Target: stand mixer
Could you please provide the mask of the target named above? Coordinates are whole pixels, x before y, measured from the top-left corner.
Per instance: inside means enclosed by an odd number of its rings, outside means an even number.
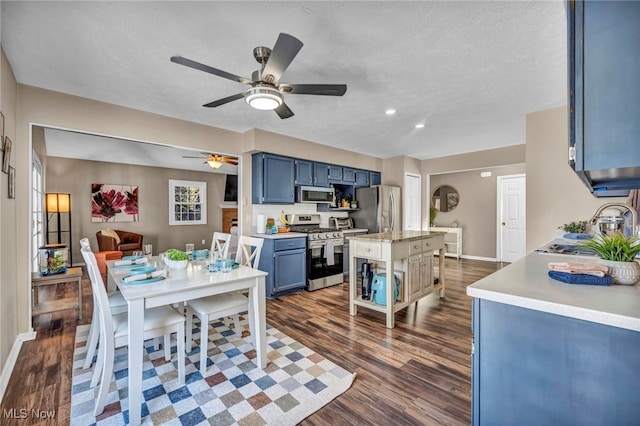
[[[637,234],[637,213],[634,208],[627,204],[618,202],[610,202],[599,207],[589,221],[590,225],[597,225],[597,230],[604,235],[613,235],[617,233],[624,235],[625,225],[625,219],[623,215],[626,211],[630,212],[632,218],[631,229],[631,235]],[[601,216],[602,212],[609,208],[615,208],[619,210],[620,215],[610,216]]]

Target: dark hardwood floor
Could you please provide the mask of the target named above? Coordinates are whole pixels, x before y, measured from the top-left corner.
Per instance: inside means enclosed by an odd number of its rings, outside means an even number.
[[[303,425],[412,425],[466,425],[470,424],[471,350],[471,299],[466,294],[466,286],[500,269],[504,264],[464,259],[458,260],[447,258],[445,269],[447,283],[446,300],[441,300],[434,294],[396,314],[396,328],[386,329],[384,315],[361,307],[358,316],[350,317],[348,306],[348,283],[313,292],[305,292],[267,301],[267,320],[269,324],[346,369],[358,373],[353,386],[345,393],[305,420]],[[41,315],[34,320],[37,339],[24,343],[0,408],[0,425],[69,425],[72,365],[75,331],[78,322],[76,309],[58,313]],[[55,419],[43,421],[33,418],[15,420],[2,415],[12,409],[55,410]],[[73,297],[77,289],[71,284],[43,287],[39,300]],[[84,318],[78,323],[87,323],[91,321],[92,302],[90,284],[86,276],[83,280]]]

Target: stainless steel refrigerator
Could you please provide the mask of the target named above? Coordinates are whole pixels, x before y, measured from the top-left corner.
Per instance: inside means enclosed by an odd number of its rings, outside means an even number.
[[[355,188],[355,198],[358,202],[358,210],[350,213],[350,216],[353,220],[355,228],[367,228],[369,233],[376,233],[392,231],[401,231],[402,227],[400,187],[384,185],[378,185],[367,188]]]

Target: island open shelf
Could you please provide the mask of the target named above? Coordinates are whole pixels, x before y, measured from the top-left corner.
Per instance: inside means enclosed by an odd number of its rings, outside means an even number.
[[[402,231],[354,236],[349,239],[350,285],[350,315],[357,315],[358,306],[384,313],[386,317],[386,328],[395,328],[395,313],[439,289],[441,298],[445,297],[444,262],[444,233],[440,232],[416,231]],[[374,264],[374,269],[386,277],[386,284],[385,305],[378,304],[372,301],[366,300],[361,297],[359,272],[356,267],[358,257]],[[433,274],[433,254],[434,250],[439,250],[439,283],[434,285]],[[396,272],[400,272],[399,297],[394,301],[394,284]]]

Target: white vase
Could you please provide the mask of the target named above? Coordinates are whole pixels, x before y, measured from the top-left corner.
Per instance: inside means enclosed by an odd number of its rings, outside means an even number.
[[[640,281],[640,264],[635,261],[625,262],[600,259],[598,263],[607,266],[609,269],[609,275],[613,277],[615,283],[625,285],[634,285]]]

